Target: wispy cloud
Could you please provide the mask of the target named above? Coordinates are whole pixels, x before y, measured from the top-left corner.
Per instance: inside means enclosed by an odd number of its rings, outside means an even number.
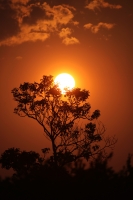
[[[68,35],[71,35],[72,31],[70,28],[62,28],[59,34],[59,35],[61,38],[66,37],[68,37]]]
[[[8,4],[8,10],[4,3],[0,3],[1,18],[5,18],[6,15],[6,25],[3,20],[3,27],[0,37],[0,46],[3,45],[9,45],[20,44],[24,42],[30,41],[34,42],[38,40],[44,41],[51,36],[51,33],[56,33],[60,32],[60,34],[66,34],[67,37],[69,33],[63,32],[63,31],[62,27],[67,25],[70,24],[74,26],[78,24],[78,22],[74,21],[73,22],[75,8],[71,6],[64,5],[64,4],[51,7],[50,5],[45,2],[41,4],[40,2],[34,3],[34,4],[29,2],[31,1],[27,0],[11,0],[11,4]],[[74,39],[69,40],[74,42]],[[66,31],[70,31],[68,28]]]
[[[77,21],[73,21],[73,24],[76,26],[80,25],[79,24],[79,22]]]
[[[91,23],[85,24],[84,27],[86,29],[90,29],[92,33],[96,33],[102,28],[108,29],[108,30],[113,28],[115,25],[116,24],[108,23],[101,22],[96,25],[94,25]]]
[[[100,10],[100,8],[105,8],[116,9],[120,9],[123,7],[120,5],[111,4],[107,2],[106,2],[103,0],[93,0],[85,7],[87,8],[94,11],[95,10],[97,9]]]
[[[63,43],[66,45],[68,45],[79,44],[80,43],[78,39],[74,37],[67,37],[63,39],[62,42]]]
[[[62,43],[66,45],[79,44],[80,43],[78,39],[74,37],[69,36],[72,34],[72,30],[71,29],[67,27],[68,28],[62,28],[62,29],[59,34],[59,37],[62,38],[63,38]]]
[[[22,56],[18,56],[14,59],[18,60],[22,60]]]

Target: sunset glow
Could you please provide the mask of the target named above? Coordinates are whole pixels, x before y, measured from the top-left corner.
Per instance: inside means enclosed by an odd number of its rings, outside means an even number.
[[[55,83],[58,84],[60,89],[61,89],[62,93],[66,93],[65,92],[66,87],[67,89],[71,89],[74,88],[75,84],[75,81],[73,77],[69,74],[65,73],[62,73],[58,75],[55,79]]]
[[[88,101],[91,107],[90,115],[95,109],[99,109],[101,113],[100,121],[105,125],[107,135],[116,135],[118,142],[114,150],[114,156],[112,160],[113,166],[118,170],[124,165],[127,158],[128,153],[133,154],[133,96],[133,58],[132,54],[133,50],[133,0],[88,0],[69,1],[67,0],[49,0],[45,1],[41,0],[0,0],[0,13],[1,19],[0,28],[0,88],[1,94],[0,103],[0,139],[1,143],[0,148],[0,154],[10,147],[18,147],[25,150],[34,150],[42,153],[41,148],[48,147],[52,148],[49,140],[45,139],[42,128],[36,123],[26,117],[21,118],[14,114],[14,108],[16,104],[11,93],[12,89],[24,83],[38,83],[45,76],[51,75],[52,87],[54,83],[58,83],[62,93],[60,97],[62,101],[68,100],[64,88],[78,88],[84,90],[88,90],[90,95]],[[35,110],[35,115],[39,110]],[[43,109],[43,106],[37,106]],[[0,176],[4,174],[1,171]]]

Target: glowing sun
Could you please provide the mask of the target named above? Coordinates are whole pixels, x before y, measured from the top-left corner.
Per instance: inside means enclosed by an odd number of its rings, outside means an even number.
[[[65,73],[63,73],[59,74],[55,79],[54,82],[59,85],[59,87],[61,90],[62,94],[65,93],[65,88],[70,89],[74,88],[75,84],[75,81],[73,77],[69,74]]]

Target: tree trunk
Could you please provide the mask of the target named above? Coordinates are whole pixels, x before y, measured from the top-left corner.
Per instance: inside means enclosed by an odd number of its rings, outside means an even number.
[[[53,154],[53,158],[54,166],[57,167],[58,165],[57,159],[57,155],[56,148],[55,141],[56,140],[52,139],[52,146]]]

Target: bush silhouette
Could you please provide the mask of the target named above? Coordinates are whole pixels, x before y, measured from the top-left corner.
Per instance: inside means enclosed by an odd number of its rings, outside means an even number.
[[[13,199],[15,200],[20,199],[24,199],[28,200],[33,199],[51,199],[49,200],[58,199],[77,199],[81,200],[82,199],[101,200],[106,199],[110,200],[125,199],[133,199],[132,189],[133,183],[133,173],[132,175],[133,167],[131,164],[131,155],[129,155],[127,160],[126,165],[123,169],[116,173],[113,168],[108,166],[109,161],[112,157],[113,153],[104,159],[102,154],[98,154],[96,159],[91,161],[89,167],[86,167],[82,159],[78,160],[73,164],[69,164],[72,173],[70,173],[63,167],[59,166],[55,168],[49,161],[42,161],[43,159],[36,153],[31,153],[12,148],[5,151],[1,156],[0,162],[3,168],[9,169],[15,166],[15,171],[14,175],[10,178],[6,178],[0,181],[0,199]],[[27,169],[23,165],[23,156],[20,155],[25,155],[31,157],[32,163],[30,160],[30,166],[27,173]],[[16,161],[11,159],[7,162],[6,158],[13,154],[13,150],[15,155],[18,155],[19,159],[17,160]],[[25,166],[29,165],[29,161],[27,158],[24,163]],[[20,166],[18,167],[18,160],[20,160]],[[40,162],[37,161],[39,157]],[[8,156],[6,155],[8,152]]]

